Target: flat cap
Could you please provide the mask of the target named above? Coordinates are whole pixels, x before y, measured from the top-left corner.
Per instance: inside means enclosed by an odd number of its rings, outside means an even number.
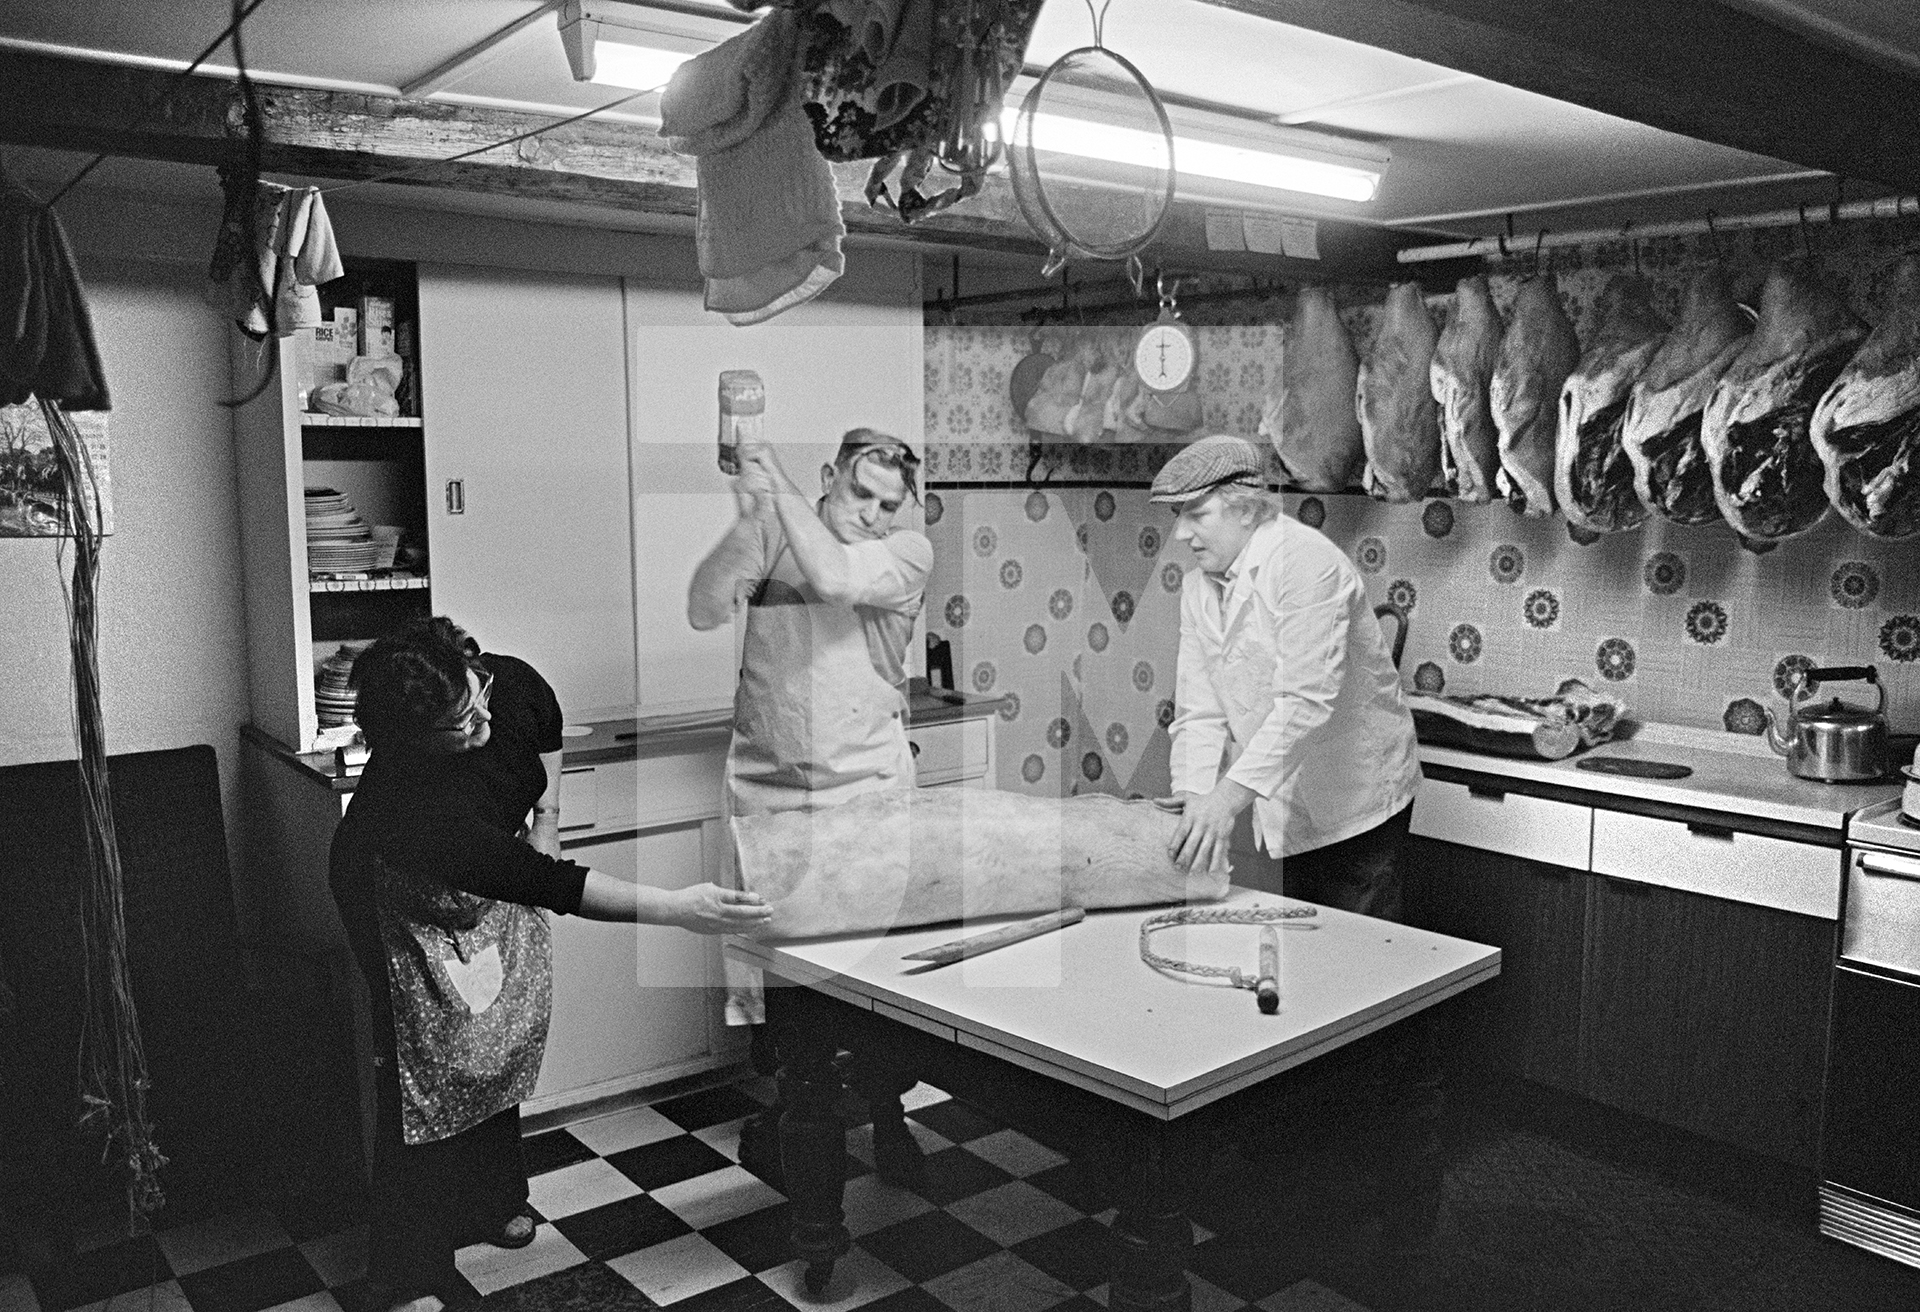
[[[1265,463],[1261,449],[1248,439],[1229,434],[1214,434],[1195,441],[1168,460],[1155,477],[1151,487],[1150,500],[1157,503],[1183,503],[1225,484],[1234,483],[1250,486],[1264,486],[1266,481]]]

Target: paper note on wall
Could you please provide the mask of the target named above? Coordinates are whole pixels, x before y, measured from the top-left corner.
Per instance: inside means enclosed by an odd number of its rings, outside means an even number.
[[[1246,249],[1260,253],[1282,254],[1291,258],[1320,259],[1317,243],[1317,221],[1293,217],[1268,218],[1248,216],[1244,219],[1243,227]]]

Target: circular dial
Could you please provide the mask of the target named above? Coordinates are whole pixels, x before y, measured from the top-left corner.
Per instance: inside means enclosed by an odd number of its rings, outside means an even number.
[[[1181,388],[1191,376],[1195,363],[1194,343],[1187,328],[1180,324],[1160,322],[1148,325],[1142,332],[1134,349],[1134,368],[1144,385],[1156,391],[1168,391]]]

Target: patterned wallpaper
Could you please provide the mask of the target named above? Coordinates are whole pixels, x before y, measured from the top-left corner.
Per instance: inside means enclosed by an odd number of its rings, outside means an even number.
[[[1743,550],[1725,527],[1684,528],[1658,521],[1581,545],[1561,519],[1529,520],[1505,508],[1440,500],[1394,507],[1356,495],[1288,496],[1288,512],[1321,528],[1358,563],[1375,602],[1395,601],[1411,612],[1403,670],[1409,686],[1452,692],[1547,693],[1564,677],[1581,677],[1622,697],[1635,718],[1757,733],[1761,706],[1779,709],[1790,663],[1876,664],[1887,687],[1894,730],[1920,733],[1920,543],[1887,543],[1858,534],[1838,518],[1760,555]],[[937,547],[928,628],[954,641],[956,681],[975,690],[1013,692],[1001,729],[1000,786],[1053,795],[1082,790],[1155,793],[1167,784],[1165,727],[1177,644],[1178,574],[1190,558],[1169,540],[1170,516],[1138,490],[1178,444],[1040,446],[1037,457],[1007,398],[1012,368],[1032,349],[1036,330],[1021,324],[936,325],[926,331],[926,418],[929,533]],[[1742,295],[1752,293],[1772,258],[1808,253],[1869,323],[1882,314],[1878,274],[1920,235],[1920,225],[1907,222],[1727,234],[1717,243]],[[1207,429],[1255,435],[1288,301],[1274,298],[1194,308]],[[1564,302],[1583,335],[1607,276],[1638,264],[1670,316],[1691,273],[1717,254],[1705,237],[1604,245],[1550,253]],[[1337,289],[1357,350],[1370,346],[1381,289]],[[1517,280],[1499,274],[1492,286],[1504,311]],[[1441,323],[1452,297],[1428,298]],[[1867,691],[1835,685],[1852,699]]]

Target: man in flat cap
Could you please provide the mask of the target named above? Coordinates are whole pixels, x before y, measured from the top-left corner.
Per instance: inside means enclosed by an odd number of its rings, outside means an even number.
[[[1402,882],[1395,864],[1421,777],[1413,724],[1388,647],[1356,568],[1324,535],[1281,513],[1278,496],[1268,491],[1261,449],[1245,439],[1225,434],[1201,438],[1168,461],[1152,483],[1151,500],[1175,507],[1174,539],[1192,549],[1199,567],[1184,576],[1171,753],[1172,787],[1184,806],[1170,849],[1183,869],[1227,864],[1237,822],[1250,810],[1251,841],[1233,856],[1234,883],[1388,920],[1402,917]],[[1414,1265],[1427,1256],[1439,1202],[1441,1085],[1432,1029],[1421,1016],[1400,1023],[1370,1077],[1373,1129],[1361,1142],[1383,1184],[1383,1238],[1391,1258]]]
[[[1420,778],[1413,724],[1391,656],[1359,574],[1344,554],[1319,532],[1279,513],[1278,497],[1267,491],[1262,453],[1251,441],[1225,434],[1200,439],[1169,460],[1153,481],[1151,500],[1177,507],[1173,538],[1193,550],[1199,566],[1184,578],[1171,761],[1173,789],[1186,803],[1175,839],[1175,859],[1184,867],[1225,864],[1238,818],[1251,809],[1252,844],[1265,854],[1243,852],[1235,870],[1236,882],[1281,893],[1281,860],[1287,895],[1389,919],[1401,918],[1401,885],[1394,864]]]

